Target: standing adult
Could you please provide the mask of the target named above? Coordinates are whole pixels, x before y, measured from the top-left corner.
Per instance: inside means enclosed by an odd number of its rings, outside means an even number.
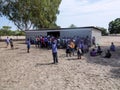
[[[56,44],[54,40],[52,43],[52,49],[53,61],[54,64],[58,63],[58,59],[57,52],[57,42]]]

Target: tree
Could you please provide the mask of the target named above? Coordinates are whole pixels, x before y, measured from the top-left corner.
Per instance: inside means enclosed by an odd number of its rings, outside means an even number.
[[[103,27],[96,27],[99,28],[101,31],[103,36],[104,35],[108,35],[107,29]]]
[[[59,14],[59,10],[58,10],[61,0],[1,0],[0,5],[1,11],[0,9],[0,14],[4,15],[5,16],[10,20],[21,30],[29,30],[29,29],[34,27],[35,28],[50,28],[57,27],[56,22],[56,20],[57,16],[55,15]]]
[[[0,31],[1,33],[0,32],[1,36],[9,35],[13,32],[10,30],[12,28],[9,26],[3,26]]]
[[[12,28],[8,26],[3,26],[0,30],[0,36],[12,36],[10,35],[17,36],[24,36],[25,34],[25,32],[23,31],[18,30],[14,31],[10,30]]]
[[[109,24],[109,28],[108,29],[111,35],[112,34],[116,34],[120,33],[120,18],[119,18],[115,19],[115,20],[110,22]]]
[[[72,24],[68,27],[71,28],[75,28],[77,27],[73,24]]]

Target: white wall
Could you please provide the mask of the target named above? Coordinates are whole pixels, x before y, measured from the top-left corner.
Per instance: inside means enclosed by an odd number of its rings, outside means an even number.
[[[96,44],[101,44],[101,40],[100,42],[101,38],[101,31],[94,29],[92,29],[92,37],[94,37],[95,35],[96,40]]]

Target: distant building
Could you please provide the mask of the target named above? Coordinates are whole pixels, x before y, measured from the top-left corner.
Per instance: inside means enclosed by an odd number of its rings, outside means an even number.
[[[99,28],[92,26],[88,26],[90,27],[83,27],[69,28],[65,28],[51,29],[47,29],[33,30],[27,30],[25,31],[26,35],[26,38],[35,38],[37,36],[42,36],[40,35],[45,36],[51,35],[57,37],[75,37],[73,36],[86,37],[87,36],[91,38],[91,41],[94,36],[96,39],[96,43],[99,43],[99,41],[101,37],[101,30]]]

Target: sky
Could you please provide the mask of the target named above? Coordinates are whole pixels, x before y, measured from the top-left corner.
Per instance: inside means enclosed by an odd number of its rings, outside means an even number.
[[[57,20],[56,22],[58,26],[61,26],[61,28],[66,28],[70,26],[72,24],[73,24],[78,27],[93,26],[103,27],[107,29],[108,27],[109,22],[116,19],[116,18],[120,18],[120,0],[62,0],[62,1],[59,8],[60,12],[59,16],[58,14],[57,16]],[[12,30],[16,30],[17,29],[13,23],[5,18],[5,17],[0,18],[0,29],[3,26],[12,26]]]

